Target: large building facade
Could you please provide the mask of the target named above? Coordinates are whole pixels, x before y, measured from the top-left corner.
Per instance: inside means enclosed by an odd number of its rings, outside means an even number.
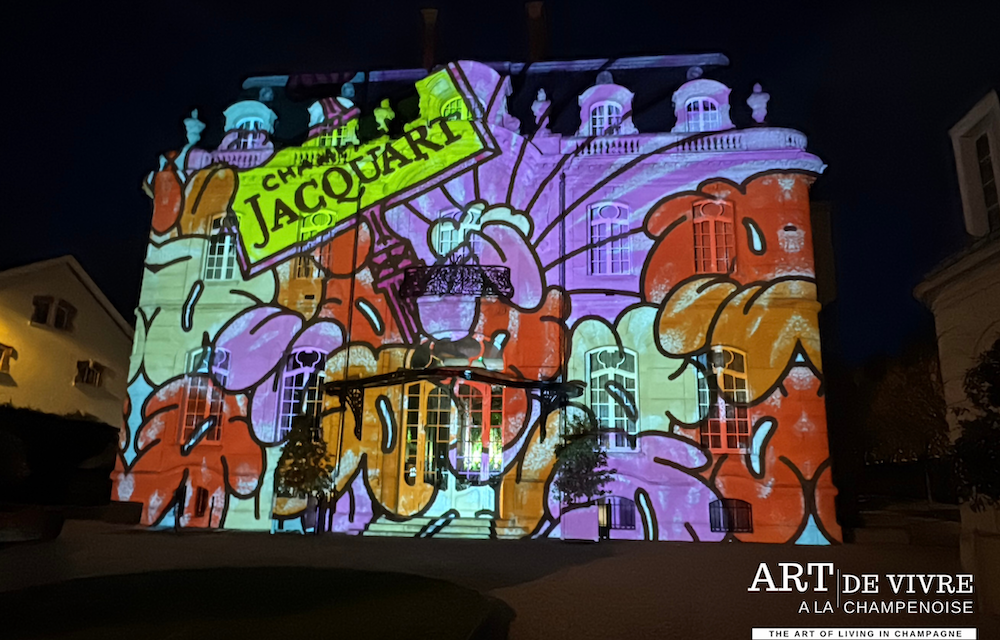
[[[275,492],[274,469],[296,415],[308,415],[337,467],[327,522],[329,530],[375,536],[559,537],[566,506],[552,484],[560,469],[555,452],[566,424],[584,422],[599,428],[613,474],[600,506],[604,534],[614,539],[826,543],[839,541],[827,443],[808,188],[824,168],[800,132],[765,125],[767,95],[755,86],[742,129],[732,124],[729,87],[704,77],[691,59],[662,58],[522,65],[457,62],[408,79],[408,92],[392,93],[406,72],[347,76],[338,96],[291,106],[310,116],[305,140],[276,148],[274,95],[290,96],[294,78],[264,79],[258,100],[241,100],[226,110],[226,135],[214,151],[196,147],[203,124],[190,117],[188,145],[164,156],[145,184],[155,206],[139,307],[115,499],[143,502],[145,524],[302,531],[314,525],[308,500]],[[624,79],[679,69],[679,81],[657,100],[635,95]],[[669,132],[638,131],[657,118],[674,120]]]

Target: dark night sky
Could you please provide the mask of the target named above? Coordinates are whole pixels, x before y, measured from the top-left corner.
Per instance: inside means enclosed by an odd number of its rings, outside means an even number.
[[[525,60],[527,45],[523,2],[425,2],[243,2],[228,8],[183,2],[139,3],[128,9],[91,9],[87,4],[37,6],[6,24],[4,88],[5,158],[0,269],[72,252],[128,320],[133,317],[152,205],[139,189],[140,179],[156,166],[158,153],[184,144],[182,119],[195,106],[209,126],[204,138],[217,139],[222,125],[221,110],[237,98],[243,78],[254,75],[420,66],[420,6],[440,8],[438,59]],[[706,74],[732,86],[734,112],[746,110],[744,100],[755,80],[771,94],[769,122],[802,130],[810,136],[810,149],[830,165],[814,187],[814,199],[832,201],[838,276],[840,355],[854,363],[877,353],[895,351],[916,332],[930,327],[931,317],[911,295],[912,288],[936,263],[966,242],[947,129],[991,88],[1000,87],[1000,2],[943,3],[937,8],[923,8],[920,3],[862,3],[660,2],[548,0],[549,59],[708,52],[723,52],[732,66]]]

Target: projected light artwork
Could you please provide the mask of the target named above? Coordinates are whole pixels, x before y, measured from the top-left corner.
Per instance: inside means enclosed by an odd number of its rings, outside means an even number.
[[[839,540],[828,454],[808,190],[824,166],[797,131],[760,125],[736,130],[730,121],[729,88],[706,78],[691,79],[673,93],[676,124],[670,133],[639,133],[632,119],[632,93],[604,73],[577,98],[582,123],[573,136],[552,132],[555,111],[542,91],[533,102],[531,134],[506,110],[512,81],[485,65],[460,61],[416,81],[419,116],[395,123],[397,103],[386,99],[367,117],[347,93],[311,105],[309,137],[301,146],[274,148],[274,111],[251,99],[229,107],[223,144],[213,152],[196,147],[203,124],[189,117],[187,146],[165,155],[146,185],[154,206],[113,498],[141,502],[145,525],[297,531],[314,529],[370,535],[501,537],[559,537],[573,509],[552,485],[561,469],[555,451],[568,422],[596,426],[613,475],[596,500],[605,536],[640,540],[751,541],[825,544]],[[318,516],[314,499],[276,488],[275,470],[296,416],[305,416],[335,465],[333,488]]]

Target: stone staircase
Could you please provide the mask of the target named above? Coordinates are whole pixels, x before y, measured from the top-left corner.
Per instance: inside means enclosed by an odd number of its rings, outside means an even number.
[[[495,529],[494,520],[489,518],[471,518],[455,517],[446,515],[435,517],[414,517],[402,522],[395,522],[382,517],[368,526],[363,535],[367,536],[432,538],[447,539],[491,539],[495,537]]]

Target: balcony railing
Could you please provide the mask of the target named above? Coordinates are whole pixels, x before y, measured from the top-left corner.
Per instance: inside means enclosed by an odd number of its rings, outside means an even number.
[[[807,139],[801,132],[791,129],[762,127],[749,129],[721,131],[707,135],[688,133],[639,134],[626,136],[600,136],[592,139],[574,138],[563,139],[562,153],[576,153],[581,156],[632,155],[652,152],[675,143],[662,154],[773,150],[788,149],[805,150]]]
[[[510,297],[513,293],[513,287],[510,280],[510,268],[501,266],[484,266],[473,264],[447,264],[441,265],[413,267],[406,269],[401,287],[401,296],[408,298],[427,296],[460,295],[465,296],[497,296]]]

